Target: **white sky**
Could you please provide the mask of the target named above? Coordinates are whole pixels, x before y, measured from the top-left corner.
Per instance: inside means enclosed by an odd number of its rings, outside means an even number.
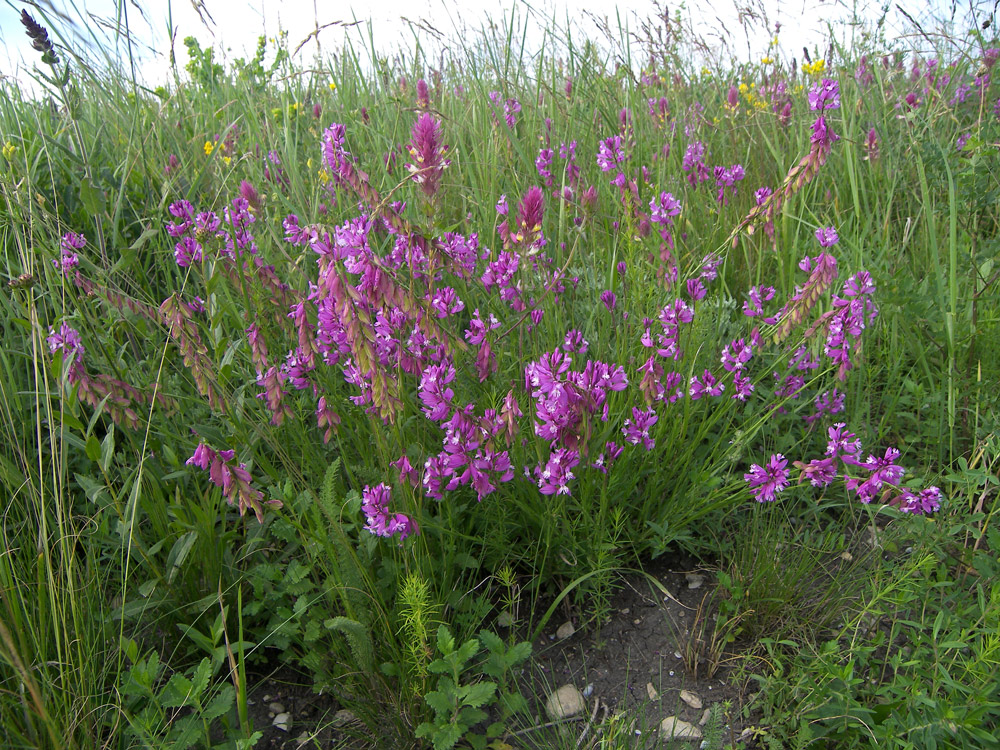
[[[141,81],[151,86],[168,81],[171,21],[179,67],[188,61],[182,39],[193,34],[204,47],[213,46],[222,60],[252,56],[258,35],[273,37],[281,29],[288,31],[289,48],[294,49],[317,28],[331,23],[318,36],[324,52],[339,50],[346,35],[351,35],[357,50],[367,47],[369,21],[380,54],[399,49],[414,50],[414,33],[411,23],[423,23],[453,38],[482,27],[488,12],[498,24],[513,13],[521,20],[537,12],[564,25],[569,16],[583,36],[599,37],[594,21],[585,12],[609,17],[612,28],[616,28],[616,3],[599,0],[539,0],[529,5],[522,0],[425,0],[419,4],[408,0],[333,1],[329,0],[200,0],[215,23],[201,21],[194,7],[196,0],[123,0],[129,27],[137,44],[134,49]],[[698,14],[686,13],[697,31],[708,38],[728,32],[733,42],[733,54],[752,61],[764,54],[769,36],[764,23],[743,18],[753,28],[749,46],[736,5],[754,7],[758,16],[765,13],[772,30],[775,20],[782,24],[780,36],[784,56],[801,58],[802,47],[824,44],[827,22],[836,26],[840,35],[851,32],[843,24],[851,14],[843,0],[689,0],[689,7],[697,4]],[[30,72],[40,58],[31,48],[18,20],[23,6],[41,23],[48,25],[53,39],[96,36],[105,50],[116,50],[114,28],[119,6],[118,0],[37,0],[48,18],[32,6],[10,0],[0,8],[0,75],[9,76],[32,89]],[[618,0],[617,10],[633,31],[658,10],[653,0]],[[898,0],[915,18],[926,19],[931,5],[921,0]],[[904,22],[894,3],[886,21],[890,38]],[[318,47],[312,40],[300,52],[296,62],[309,65]],[[871,4],[871,10],[861,12],[866,19],[876,19],[879,9],[877,0],[860,0]],[[420,30],[421,44],[433,44],[434,33]],[[127,61],[127,46],[119,36],[116,52]],[[944,10],[938,15],[947,17],[947,0],[931,0]],[[529,24],[529,30],[551,24],[541,18]],[[539,39],[529,32],[527,47],[535,46]],[[363,21],[362,26],[347,27],[352,21]],[[665,5],[673,13],[678,3]],[[981,6],[986,14],[993,4]]]

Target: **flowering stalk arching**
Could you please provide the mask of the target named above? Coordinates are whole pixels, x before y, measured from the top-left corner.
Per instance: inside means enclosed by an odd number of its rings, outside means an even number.
[[[282,502],[277,499],[264,500],[261,492],[251,486],[252,478],[244,463],[235,463],[235,451],[229,450],[217,451],[205,443],[199,443],[193,454],[185,463],[190,466],[196,466],[209,472],[210,481],[222,489],[223,495],[229,504],[238,506],[241,516],[245,514],[248,508],[253,510],[259,523],[263,523],[263,511],[262,504],[277,508],[282,506]]]

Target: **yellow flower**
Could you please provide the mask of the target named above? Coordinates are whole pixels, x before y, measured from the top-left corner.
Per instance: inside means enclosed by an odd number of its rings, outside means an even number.
[[[764,65],[768,65],[774,62],[773,61],[773,60],[770,56],[766,56],[761,59],[761,64]]]
[[[221,158],[225,164],[228,165],[231,163],[231,157],[229,156],[225,156]]]
[[[210,141],[206,141],[203,148],[204,152],[206,156],[211,156],[215,148],[214,142]]]
[[[17,148],[15,145],[8,140],[4,145],[2,149],[2,155],[7,161],[11,161],[15,152],[16,152]]]
[[[330,91],[336,91],[337,85],[336,87],[336,83],[332,82],[328,84]]]
[[[320,181],[324,185],[330,183],[330,175],[326,169],[320,169],[317,174]]]
[[[313,162],[311,157],[307,159],[307,168],[311,169],[313,165]]]
[[[703,67],[701,71],[701,74],[706,77],[711,77],[712,75],[712,71],[707,67]]]
[[[803,72],[811,76],[821,76],[826,70],[825,59],[819,59],[811,63],[803,63],[802,68]]]

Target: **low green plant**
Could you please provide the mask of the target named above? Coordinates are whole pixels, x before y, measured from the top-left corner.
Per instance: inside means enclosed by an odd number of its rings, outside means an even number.
[[[424,696],[434,716],[417,727],[416,736],[430,741],[435,750],[449,750],[461,742],[477,750],[485,749],[489,741],[502,736],[507,729],[506,720],[526,707],[526,700],[510,683],[510,670],[531,656],[531,644],[523,641],[508,648],[499,637],[487,631],[481,631],[479,639],[470,639],[459,645],[443,623],[438,629],[436,646],[439,656],[427,665],[428,672],[439,675],[435,689]],[[494,705],[499,713],[482,734],[474,730],[491,716],[488,709]],[[480,665],[472,663],[484,648],[486,652],[485,659]]]

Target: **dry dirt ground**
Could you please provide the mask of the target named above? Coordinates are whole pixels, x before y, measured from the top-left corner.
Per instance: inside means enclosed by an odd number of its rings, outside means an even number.
[[[663,719],[672,715],[706,731],[707,713],[715,707],[714,725],[724,741],[748,748],[754,743],[738,739],[746,726],[740,711],[746,699],[744,684],[738,684],[729,653],[738,651],[740,644],[712,644],[714,575],[687,558],[663,556],[646,567],[646,574],[632,574],[618,581],[602,624],[581,621],[571,608],[559,608],[535,643],[531,662],[518,678],[533,710],[534,721],[522,720],[515,733],[503,740],[510,748],[593,747],[614,728],[620,741],[631,736],[630,746],[638,748],[666,747],[657,733]],[[251,688],[253,726],[265,732],[255,750],[297,750],[301,748],[380,748],[377,738],[359,740],[356,729],[334,720],[338,707],[332,696],[314,694],[309,678],[282,666],[259,675]],[[546,696],[563,685],[574,685],[585,697],[585,712],[564,721],[554,723],[545,708]],[[289,715],[287,731],[273,725],[277,707]],[[687,744],[697,749],[699,740]],[[563,735],[557,744],[554,732]]]

